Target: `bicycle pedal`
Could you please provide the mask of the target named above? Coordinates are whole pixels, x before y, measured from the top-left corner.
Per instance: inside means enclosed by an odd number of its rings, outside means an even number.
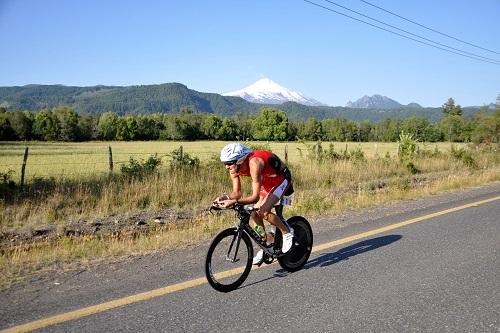
[[[264,258],[263,262],[269,265],[270,264],[272,264],[274,260],[274,258],[270,257],[269,257],[265,259]]]

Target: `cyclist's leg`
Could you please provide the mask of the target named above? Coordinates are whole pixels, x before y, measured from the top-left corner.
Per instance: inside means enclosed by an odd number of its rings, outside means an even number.
[[[253,259],[253,265],[259,265],[259,266],[263,263],[264,259],[264,253],[262,249],[260,249],[255,255]],[[263,221],[263,217],[262,217],[261,217],[256,211],[252,212],[251,217],[255,224],[261,226],[265,231],[265,227]],[[266,196],[262,196],[262,192],[259,200],[255,205],[255,207],[260,207],[260,206],[264,201]]]
[[[287,234],[289,231],[287,227],[283,223],[280,218],[270,211],[279,201],[281,199],[272,193],[268,193],[264,198],[262,203],[259,207],[258,215],[277,227],[283,234]]]
[[[263,217],[259,215],[255,210],[253,213],[252,211],[251,217],[254,223],[260,226],[265,229],[265,227],[263,221]],[[255,205],[255,207],[260,207],[264,201],[266,197],[261,195],[258,202]]]
[[[294,232],[292,228],[288,229],[288,227],[283,223],[279,217],[274,214],[270,212],[271,208],[278,203],[280,199],[286,191],[289,186],[289,181],[285,179],[277,185],[272,188],[258,211],[262,216],[263,214],[265,219],[274,225],[279,228],[282,234],[282,253],[286,253],[290,250],[293,245],[293,240]]]
[[[260,209],[251,215],[256,224],[263,226],[262,218],[266,220],[277,227],[281,231],[283,235],[287,234],[289,231],[286,225],[282,222],[280,218],[271,212],[271,210],[278,202],[288,188],[290,184],[287,179],[282,179],[272,178],[263,183],[260,190],[260,199],[256,205]]]

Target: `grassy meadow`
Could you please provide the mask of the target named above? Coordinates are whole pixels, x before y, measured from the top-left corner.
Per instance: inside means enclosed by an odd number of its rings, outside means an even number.
[[[216,141],[195,142],[97,142],[75,143],[0,143],[0,172],[7,172],[5,165],[14,165],[16,183],[25,146],[30,148],[26,171],[27,191],[21,196],[0,201],[0,235],[35,234],[37,229],[51,227],[56,230],[56,236],[35,241],[17,242],[4,237],[0,247],[0,288],[40,270],[70,268],[99,259],[134,254],[141,254],[208,239],[225,227],[234,224],[233,214],[209,215],[205,210],[214,197],[230,190],[230,182],[226,172],[216,157],[226,142]],[[500,180],[500,155],[497,147],[477,148],[447,143],[419,144],[419,152],[412,157],[411,169],[397,157],[398,147],[396,143],[332,143],[337,154],[332,154],[329,143],[322,143],[324,155],[320,160],[314,159],[314,143],[273,143],[251,142],[252,145],[266,146],[283,158],[287,146],[289,162],[294,179],[293,205],[285,210],[285,216],[300,214],[313,219],[316,215],[338,213],[404,199],[426,196],[444,191],[491,183]],[[157,172],[138,178],[126,178],[119,175],[120,163],[126,163],[131,156],[139,160],[155,153],[162,158],[163,163]],[[87,234],[80,236],[67,233],[69,222],[83,229],[104,223],[120,226],[128,217],[147,213],[142,225],[139,229],[132,224],[122,232]],[[169,153],[182,146],[185,153],[200,158],[200,167],[176,169],[171,167]],[[163,211],[189,216],[174,223],[159,224],[154,222],[154,215]],[[116,176],[108,177],[108,145],[112,145]],[[248,189],[248,178],[243,185]]]
[[[218,155],[219,151],[228,142],[218,141],[174,142],[170,141],[99,142],[92,141],[79,143],[53,142],[0,142],[0,174],[13,170],[12,177],[18,183],[21,177],[21,169],[25,148],[29,148],[28,157],[25,172],[26,183],[35,178],[43,178],[52,177],[66,179],[76,179],[107,175],[109,171],[109,156],[108,147],[111,146],[113,158],[114,172],[120,172],[120,165],[128,162],[130,157],[137,159],[142,159],[157,153],[166,166],[170,158],[168,154],[182,146],[183,151],[203,161]],[[322,142],[324,150],[332,143],[336,151],[350,150],[360,147],[367,157],[384,156],[388,153],[393,156],[397,155],[398,147],[397,143],[349,142]],[[284,158],[287,149],[289,163],[299,163],[307,155],[306,150],[315,143],[281,142],[254,142],[260,145],[268,145],[272,151]],[[437,149],[445,151],[450,149],[451,143],[419,143],[421,149]],[[455,146],[463,146],[463,144],[455,144]]]

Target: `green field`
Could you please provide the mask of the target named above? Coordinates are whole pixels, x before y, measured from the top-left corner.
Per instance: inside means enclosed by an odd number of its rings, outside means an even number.
[[[21,169],[25,147],[29,149],[25,178],[27,182],[36,177],[77,178],[109,173],[109,145],[112,148],[114,171],[119,172],[121,164],[128,162],[130,157],[137,159],[145,158],[155,153],[162,158],[165,165],[170,158],[168,154],[182,146],[184,152],[197,157],[202,161],[206,160],[218,155],[219,151],[228,142],[220,141],[199,141],[189,142],[169,141],[101,142],[94,141],[78,143],[54,142],[0,142],[0,172],[4,173],[10,170],[14,171],[12,176],[15,181],[19,181],[21,174]],[[397,153],[397,143],[351,142],[322,142],[323,149],[328,149],[330,144],[333,144],[336,151],[350,150],[360,147],[368,158],[376,154],[383,156],[388,153],[395,157]],[[291,163],[297,163],[307,156],[307,147],[313,146],[314,142],[305,143],[291,142],[253,142],[250,144],[268,145],[272,151],[284,158],[286,149],[288,153],[288,158]],[[422,143],[419,148],[446,150],[450,149],[450,143]]]

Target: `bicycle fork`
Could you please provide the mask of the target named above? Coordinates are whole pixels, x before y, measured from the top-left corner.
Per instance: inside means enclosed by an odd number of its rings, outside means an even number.
[[[235,263],[239,261],[239,260],[240,259],[236,258],[240,244],[241,239],[242,235],[242,231],[241,228],[237,228],[237,233],[233,238],[229,247],[228,252],[225,259],[227,260],[225,261],[230,261],[231,263]],[[235,241],[236,239],[236,245],[234,253],[234,255],[231,259],[231,251],[233,247]]]

